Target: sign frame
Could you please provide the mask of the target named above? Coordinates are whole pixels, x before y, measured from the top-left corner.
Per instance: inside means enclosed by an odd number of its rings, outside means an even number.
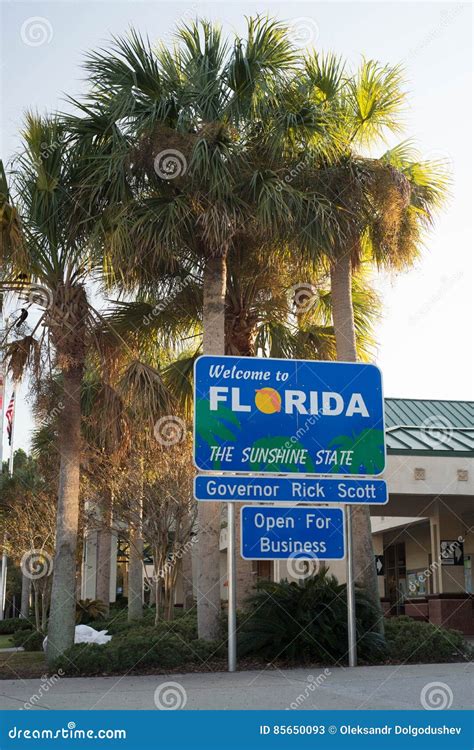
[[[244,505],[240,510],[240,552],[242,559],[252,561],[263,561],[288,560],[292,559],[314,561],[341,561],[345,560],[347,552],[347,546],[345,528],[345,516],[343,508],[310,507],[298,506],[272,506],[253,504],[251,505]],[[244,554],[245,538],[245,521],[244,516],[246,511],[255,511],[255,514],[261,513],[270,517],[274,511],[283,512],[285,509],[289,511],[286,515],[287,517],[295,514],[306,515],[310,514],[328,518],[331,517],[338,517],[338,524],[340,527],[340,539],[342,550],[340,556],[327,556],[323,554],[309,553],[305,554],[300,552],[290,553],[286,552],[283,554],[272,557],[267,555],[260,556],[253,554],[249,556]]]
[[[375,370],[379,379],[380,391],[380,405],[377,422],[379,427],[370,427],[371,430],[378,429],[382,434],[381,452],[379,458],[381,465],[380,470],[369,473],[361,471],[357,472],[320,470],[306,471],[298,468],[294,473],[306,476],[336,477],[349,475],[354,478],[361,477],[380,477],[386,469],[387,461],[387,452],[385,434],[385,420],[383,390],[383,377],[380,369],[377,365],[370,363],[310,360],[291,360],[283,358],[239,357],[224,355],[201,355],[194,361],[194,407],[193,430],[193,464],[199,472],[218,471],[223,474],[263,474],[267,476],[274,476],[293,473],[286,468],[272,469],[252,469],[252,464],[233,466],[226,468],[223,461],[219,467],[205,465],[199,453],[200,442],[198,432],[198,379],[197,375],[200,364],[204,360],[215,360],[216,365],[225,364],[226,368],[231,369],[235,366],[248,367],[257,362],[262,369],[279,362],[288,367],[316,366],[321,369],[330,368],[335,370],[343,366],[361,370],[361,368]],[[287,441],[291,442],[293,438],[302,429],[297,426],[293,426],[292,435],[287,437]],[[311,416],[315,417],[315,422],[328,416],[319,416],[319,410],[317,415],[308,415],[308,421]],[[320,452],[330,452],[328,446],[320,446]],[[263,385],[256,378],[253,385]],[[341,449],[340,453],[348,452]],[[275,390],[269,386],[269,390]]]
[[[389,501],[389,494],[386,480],[369,477],[365,479],[348,477],[304,477],[295,475],[280,477],[254,475],[250,476],[221,474],[199,474],[194,477],[194,497],[199,502],[225,502],[262,503],[311,504],[370,505],[386,505]],[[367,500],[347,497],[340,499],[335,497],[318,495],[311,497],[294,498],[289,496],[281,497],[274,496],[285,491],[285,487],[296,483],[307,491],[315,486],[325,489],[331,493],[333,484],[336,490],[338,485],[343,484],[349,489],[356,485],[370,485],[380,489],[380,493],[385,493],[385,499],[381,501],[373,498]],[[248,487],[264,485],[269,489],[279,488],[266,496],[250,497],[250,492],[244,495],[236,493],[232,496],[225,495],[206,497],[206,490],[200,486],[211,481],[222,487],[235,485],[243,487],[248,484]]]

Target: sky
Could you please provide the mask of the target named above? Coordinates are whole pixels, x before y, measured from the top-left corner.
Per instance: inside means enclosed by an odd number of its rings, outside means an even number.
[[[378,277],[376,284],[383,298],[383,315],[376,328],[378,343],[376,361],[383,371],[385,396],[416,398],[472,399],[474,382],[473,339],[472,152],[472,8],[469,3],[357,2],[188,2],[94,1],[23,2],[3,0],[0,9],[2,15],[1,82],[1,156],[6,163],[18,148],[21,125],[25,110],[67,110],[66,95],[79,96],[85,85],[81,63],[87,51],[107,44],[112,35],[123,35],[131,25],[154,41],[172,42],[174,26],[199,16],[218,22],[228,34],[244,33],[245,17],[259,13],[287,21],[298,46],[334,51],[356,67],[362,56],[390,64],[404,64],[409,104],[405,118],[405,133],[388,141],[390,147],[403,138],[412,138],[425,159],[444,159],[451,170],[452,184],[448,203],[438,218],[416,267],[403,275]],[[15,446],[27,449],[33,424],[28,403],[28,383],[24,383],[19,391]]]

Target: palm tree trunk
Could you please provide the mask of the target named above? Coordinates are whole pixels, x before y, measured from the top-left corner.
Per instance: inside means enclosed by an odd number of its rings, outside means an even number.
[[[50,664],[58,656],[74,643],[75,623],[76,556],[79,513],[79,482],[80,476],[81,424],[80,394],[82,378],[82,367],[74,367],[63,372],[64,391],[63,396],[64,409],[61,416],[59,437],[60,463],[58,500],[56,524],[56,552],[54,560],[50,618],[48,629],[47,659]]]
[[[334,263],[331,268],[331,289],[333,324],[334,324],[338,360],[350,362],[357,361],[356,341],[352,297],[352,276],[350,255],[342,254]]]
[[[106,489],[102,500],[101,515],[101,526],[98,531],[97,540],[97,557],[96,580],[96,599],[101,600],[105,606],[106,614],[109,614],[110,606],[110,586],[111,564],[111,556],[112,536],[111,532],[112,514],[112,502],[111,491]]]
[[[197,582],[198,631],[200,638],[211,640],[217,637],[221,607],[220,584],[220,554],[219,547],[222,504],[215,502],[198,503],[198,559]],[[207,259],[204,276],[203,325],[204,332],[203,349],[206,355],[223,355],[225,351],[225,302],[226,280],[226,261],[224,257]]]
[[[350,254],[342,253],[331,267],[331,285],[332,311],[338,360],[352,362],[357,361],[356,341],[352,298],[352,272]],[[370,519],[370,512],[368,506],[351,506],[354,556],[354,573],[356,582],[364,588],[376,607],[378,614],[379,629],[383,634],[383,618],[375,566]]]
[[[228,326],[226,332],[226,351],[230,351],[235,355],[243,357],[255,356],[255,339],[256,327],[248,324],[247,318],[244,314],[240,321],[235,321],[232,329]],[[257,580],[254,571],[254,561],[243,559],[239,553],[235,557],[236,581],[236,601],[238,609],[243,607],[247,598],[252,592]],[[236,550],[241,550],[241,509],[245,503],[234,503],[235,521]]]

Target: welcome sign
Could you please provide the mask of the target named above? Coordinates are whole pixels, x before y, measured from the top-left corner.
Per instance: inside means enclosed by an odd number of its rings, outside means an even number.
[[[195,400],[194,439],[195,463],[198,469],[223,472],[272,473],[379,475],[385,466],[383,402],[381,374],[378,368],[371,364],[252,358],[201,356],[195,363]]]

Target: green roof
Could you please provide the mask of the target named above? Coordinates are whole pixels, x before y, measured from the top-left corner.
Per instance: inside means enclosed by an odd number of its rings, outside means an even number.
[[[474,456],[474,402],[441,400],[386,398],[385,403],[385,420],[387,452],[391,454],[458,456]]]

